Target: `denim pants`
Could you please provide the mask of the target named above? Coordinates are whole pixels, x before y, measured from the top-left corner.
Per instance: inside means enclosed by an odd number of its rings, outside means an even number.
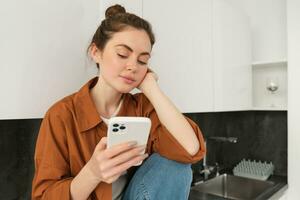
[[[185,164],[181,163],[171,160],[165,158],[156,153],[154,153],[139,167],[130,181],[124,193],[122,200],[187,200],[189,195],[192,176],[191,164]]]

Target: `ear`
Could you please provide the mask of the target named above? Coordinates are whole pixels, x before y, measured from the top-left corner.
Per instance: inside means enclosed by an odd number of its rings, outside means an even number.
[[[102,59],[102,51],[98,49],[98,48],[93,42],[90,47],[90,55],[94,62],[100,64]]]

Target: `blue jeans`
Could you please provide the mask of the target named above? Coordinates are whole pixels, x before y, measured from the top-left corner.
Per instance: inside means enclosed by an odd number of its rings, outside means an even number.
[[[165,158],[156,153],[154,153],[138,168],[128,185],[124,193],[122,200],[184,200],[188,199],[192,179],[192,175],[191,164],[185,164],[181,163],[171,160]]]

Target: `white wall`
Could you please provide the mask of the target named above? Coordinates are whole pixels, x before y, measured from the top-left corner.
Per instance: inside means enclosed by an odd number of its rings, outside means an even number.
[[[126,11],[126,12],[130,12],[142,17],[143,5],[143,1],[141,0],[100,0],[100,11],[101,15],[100,16],[101,20],[105,18],[105,12],[107,8],[113,5],[118,4],[125,7]]]
[[[300,165],[300,100],[300,59],[299,55],[300,49],[300,2],[299,0],[287,0],[287,16],[288,50],[288,176],[289,188],[287,192],[287,199],[291,200],[300,199],[300,171],[299,173]]]
[[[269,61],[276,60],[286,59],[286,0],[226,0],[236,6],[243,10],[249,16],[252,32],[252,54],[253,62]]]
[[[30,0],[26,1],[14,0],[4,0],[0,2],[0,22],[1,26],[0,39],[0,119],[41,118],[49,107],[56,101],[69,94],[78,90],[85,81],[90,78],[95,71],[90,72],[86,62],[86,49],[91,38],[97,27],[100,14],[99,0],[86,1],[82,0]]]

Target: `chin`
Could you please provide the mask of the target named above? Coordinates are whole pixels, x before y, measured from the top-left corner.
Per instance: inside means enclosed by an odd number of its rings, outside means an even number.
[[[126,86],[128,87],[124,86],[123,87],[119,87],[117,90],[121,93],[128,93],[132,91],[135,87],[130,87]]]
[[[140,81],[137,81],[131,84],[125,84],[127,83],[120,82],[115,85],[115,89],[121,93],[128,93],[132,91],[134,89],[139,85]]]

